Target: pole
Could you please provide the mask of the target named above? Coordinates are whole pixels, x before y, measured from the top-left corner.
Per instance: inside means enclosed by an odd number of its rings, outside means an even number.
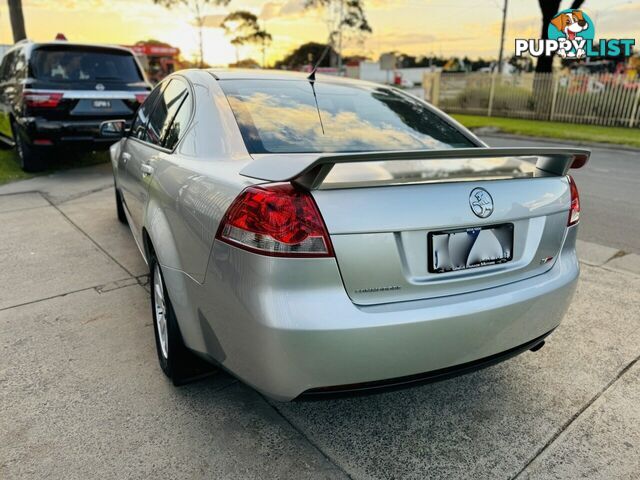
[[[23,13],[21,0],[8,0],[8,7],[14,42],[16,43],[21,40],[26,39],[26,32]]]
[[[344,0],[340,0],[340,10],[338,28],[339,35],[338,40],[338,72],[341,73],[342,71],[342,37],[343,23],[342,25],[344,14]]]
[[[504,42],[505,38],[506,20],[507,12],[508,0],[504,0],[503,14],[501,32],[500,47],[499,51],[498,66],[498,73],[502,73],[503,56]]]

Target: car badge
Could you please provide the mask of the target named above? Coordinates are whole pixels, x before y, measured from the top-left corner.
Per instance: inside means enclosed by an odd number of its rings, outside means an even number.
[[[102,91],[105,90],[105,86],[103,84],[99,83],[95,85],[96,90]]]
[[[469,202],[471,209],[475,215],[481,218],[486,218],[490,216],[494,209],[494,204],[491,196],[485,189],[477,187],[472,190],[469,198]]]

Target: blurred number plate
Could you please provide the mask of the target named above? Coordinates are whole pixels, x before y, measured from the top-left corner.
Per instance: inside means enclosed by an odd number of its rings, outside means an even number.
[[[438,232],[429,232],[428,237],[429,261],[428,270],[432,273],[444,273],[504,263],[513,260],[513,247],[514,227],[512,223],[507,224],[477,227]]]
[[[107,100],[94,100],[93,103],[93,107],[96,108],[111,108],[111,102]]]

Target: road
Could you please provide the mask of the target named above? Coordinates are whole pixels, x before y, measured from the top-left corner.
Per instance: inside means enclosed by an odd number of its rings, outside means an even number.
[[[640,253],[640,151],[637,152],[597,147],[592,149],[592,155],[590,161],[585,168],[571,172],[579,188],[582,212],[579,237],[583,240],[620,249],[628,253]],[[565,144],[540,141],[500,138],[487,136],[482,139],[490,145],[496,147],[553,146],[568,146]],[[630,130],[630,134],[639,134]]]

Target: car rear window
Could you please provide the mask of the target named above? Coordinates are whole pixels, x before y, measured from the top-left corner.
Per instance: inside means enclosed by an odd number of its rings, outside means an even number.
[[[240,128],[245,143],[250,153],[290,153],[345,152],[474,147],[473,143],[463,134],[430,110],[425,104],[409,96],[385,87],[356,86],[317,81],[313,85],[307,80],[221,80],[220,84],[227,97]]]
[[[35,79],[52,82],[94,82],[107,83],[111,82],[126,83],[141,82],[143,78],[132,54],[124,51],[101,49],[85,49],[65,47],[42,47],[33,51],[30,62],[31,75]]]

